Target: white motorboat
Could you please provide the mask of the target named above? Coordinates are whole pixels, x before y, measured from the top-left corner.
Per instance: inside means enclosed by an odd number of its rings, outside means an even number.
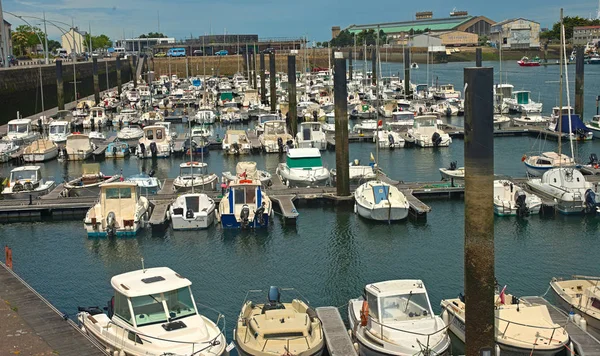
[[[464,167],[457,167],[457,163],[458,162],[455,161],[451,162],[449,168],[440,168],[439,170],[441,174],[442,178],[442,180],[456,180],[460,181],[464,180],[465,174]]]
[[[539,177],[552,168],[563,167],[575,167],[575,161],[570,157],[564,154],[559,155],[555,152],[543,152],[542,154],[529,156],[523,155],[522,160],[526,167],[527,175],[535,177]]]
[[[100,170],[100,166],[98,163],[82,164],[82,175],[79,177],[64,183],[64,188],[66,189],[68,196],[88,196],[97,197],[100,191],[100,186],[105,183],[110,183],[115,182],[121,179],[121,175],[105,176]]]
[[[208,173],[208,164],[201,162],[185,162],[180,164],[180,174],[173,182],[173,186],[177,192],[188,191],[193,189],[200,190],[216,190],[218,182],[218,178],[216,174],[212,173]]]
[[[382,131],[377,131],[375,136],[374,136],[373,140],[377,142],[380,148],[390,148],[388,149],[403,148],[405,145],[405,141],[398,132],[394,131],[386,130],[380,130]]]
[[[8,141],[0,141],[0,163],[9,162],[12,158],[13,160],[13,155],[17,153],[21,147],[16,144],[16,143]]]
[[[569,335],[563,327],[553,322],[547,306],[543,305],[533,304],[502,291],[494,296],[495,330],[495,340],[502,353],[552,356],[561,353],[569,341]],[[465,343],[465,301],[463,295],[455,299],[445,299],[441,301],[442,312],[441,317],[449,326],[450,331]]]
[[[494,213],[499,216],[521,216],[519,217],[538,214],[542,206],[542,202],[540,198],[534,194],[528,193],[520,187],[516,185],[512,182],[507,180],[494,180]]]
[[[300,129],[296,136],[297,148],[317,148],[322,151],[327,148],[327,143],[326,136],[321,123],[319,122],[304,122],[300,124]]]
[[[259,135],[264,132],[264,124],[267,122],[280,120],[279,116],[275,114],[266,113],[262,113],[257,115],[257,124],[255,128],[256,131]]]
[[[348,306],[348,318],[353,338],[357,341],[360,355],[377,356],[432,355],[442,355],[448,352],[451,344],[447,329],[447,325],[440,317],[433,314],[427,291],[421,280],[390,280],[366,285],[363,298],[351,299]]]
[[[269,172],[262,170],[258,170],[256,162],[250,161],[244,161],[236,163],[236,170],[234,175],[231,171],[222,172],[223,177],[222,182],[227,184],[242,178],[256,180],[260,180],[264,187],[270,185],[272,176]]]
[[[287,154],[285,163],[280,163],[277,168],[276,173],[280,178],[282,182],[288,186],[295,187],[301,187],[325,185],[329,183],[330,177],[330,173],[328,169],[323,166],[320,151],[316,148],[298,148],[294,149],[289,149]]]
[[[139,113],[134,109],[128,109],[126,108],[121,110],[119,114],[113,117],[112,122],[113,126],[118,127],[120,128],[124,126],[128,126],[131,122],[139,118]]]
[[[122,141],[133,141],[137,142],[144,136],[144,132],[142,128],[137,125],[130,125],[130,126],[122,128],[117,134],[117,138]]]
[[[262,185],[260,181],[246,178],[241,178],[229,183],[229,187],[225,195],[221,200],[218,208],[217,217],[223,228],[264,228],[268,227],[270,218],[272,211],[272,204],[270,199],[262,189]]]
[[[36,197],[48,194],[55,186],[55,181],[46,181],[42,178],[41,167],[37,166],[23,166],[12,169],[7,183],[2,192],[2,197],[5,199],[25,199],[31,197]]]
[[[453,85],[451,84],[445,84],[447,85],[442,85],[438,88],[433,91],[433,96],[435,100],[460,99],[461,95],[460,91],[456,91]]]
[[[544,173],[541,178],[530,179],[526,184],[537,194],[550,199],[556,201],[556,208],[560,213],[567,214],[596,213],[600,202],[600,191],[597,185],[588,182],[580,171],[574,168],[569,168],[561,167],[559,168],[553,168]]]
[[[593,116],[590,122],[586,123],[586,127],[591,131],[593,132],[594,138],[600,138],[600,115],[597,115]]]
[[[509,127],[511,122],[511,118],[507,116],[500,114],[494,114],[493,121],[494,125],[494,129],[499,130],[501,130]]]
[[[55,143],[48,139],[38,139],[25,148],[23,152],[23,158],[25,162],[42,162],[47,161],[53,159],[57,157],[59,152],[58,147]]]
[[[128,177],[125,181],[135,182],[139,188],[141,195],[147,196],[149,195],[153,195],[157,194],[162,187],[161,181],[157,178],[152,175],[154,174],[151,170],[150,174],[142,173]]]
[[[404,194],[395,187],[379,180],[373,180],[362,184],[354,191],[355,203],[355,212],[363,217],[371,220],[391,222],[406,219],[409,212],[409,203]]]
[[[216,119],[216,115],[214,112],[211,108],[201,107],[196,113],[194,117],[196,123],[201,124],[214,124],[214,123]]]
[[[600,277],[582,276],[573,275],[571,280],[565,280],[554,278],[551,280],[550,285],[555,295],[555,299],[562,308],[569,312],[573,312],[586,320],[586,325],[600,332]]]
[[[89,138],[95,142],[98,141],[102,141],[106,140],[106,135],[102,132],[96,131],[92,131],[88,133]]]
[[[123,93],[125,94],[125,98],[131,103],[135,103],[139,101],[140,99],[140,92],[136,89],[138,88],[133,88]]]
[[[148,199],[140,195],[136,183],[132,182],[114,182],[101,184],[99,201],[88,211],[84,220],[84,224],[88,237],[121,236],[135,236],[140,229],[145,227],[150,215],[150,207]]]
[[[93,122],[96,129],[106,126],[107,121],[108,119],[104,108],[100,107],[92,107],[89,111],[89,115],[83,119],[83,127],[87,129],[87,128],[91,128]]]
[[[152,157],[160,158],[169,157],[173,149],[173,144],[168,129],[161,125],[156,124],[151,126],[144,127],[144,136],[139,139],[139,144],[137,148],[136,153],[139,158],[154,158]]]
[[[543,104],[535,102],[530,98],[531,91],[512,91],[512,97],[508,98],[504,98],[504,102],[507,106],[510,112],[519,113],[541,113]]]
[[[205,139],[209,139],[213,134],[214,132],[212,128],[213,127],[201,125],[203,126],[192,128],[191,131],[191,135],[187,135],[189,139],[189,136],[196,137],[201,137]]]
[[[378,129],[378,121],[374,120],[363,120],[353,126],[353,131],[356,133],[362,134],[367,133],[372,133]]]
[[[519,117],[511,117],[514,126],[545,126],[548,124],[548,120],[539,113],[526,112],[522,112],[522,115]]]
[[[205,229],[211,226],[215,219],[215,202],[205,194],[201,193],[190,193],[178,196],[174,203],[169,207],[169,215],[171,220],[172,226],[174,230],[182,230]]]
[[[257,301],[248,300],[250,293],[259,293],[263,291],[252,290],[248,292],[244,302],[233,333],[234,340],[237,346],[238,354],[243,355],[263,356],[278,355],[300,355],[321,356],[325,346],[322,323],[313,309],[299,294],[289,302],[281,302],[281,290],[294,291],[288,288],[282,289],[272,286],[269,290],[266,302],[262,303]]]
[[[144,123],[145,126],[147,126],[154,123],[164,121],[164,114],[159,111],[149,111],[144,113],[140,116],[139,121],[140,123]]]
[[[110,281],[115,294],[108,304],[107,315],[98,308],[79,308],[77,319],[83,332],[100,342],[110,354],[121,354],[135,356],[176,354],[177,355],[202,355],[219,356],[225,354],[226,342],[223,332],[218,325],[222,319],[220,314],[216,323],[199,313],[191,289],[192,283],[186,278],[167,267],[158,267],[139,270],[114,276]]]
[[[246,131],[242,130],[227,130],[224,136],[222,143],[222,148],[225,153],[230,154],[236,155],[241,154],[249,154],[251,150],[251,144],[248,138]]]
[[[291,149],[294,147],[294,138],[288,133],[285,120],[273,120],[264,123],[264,132],[259,137],[259,141],[263,149],[267,153],[283,153],[286,148]]]
[[[393,130],[396,131],[406,131],[414,126],[414,121],[415,117],[414,113],[408,110],[402,110],[400,111],[396,111],[392,112],[391,119],[392,120],[386,124]]]
[[[64,150],[60,152],[62,154],[62,158],[71,161],[81,161],[85,160],[91,156],[96,147],[92,142],[88,135],[76,133],[67,136],[66,144]]]
[[[6,135],[2,137],[2,141],[7,142],[13,142],[17,145],[24,146],[40,138],[40,134],[32,130],[31,120],[27,119],[15,119],[9,121],[7,125],[7,130]]]
[[[360,160],[354,160],[349,166],[349,177],[350,183],[358,184],[362,184],[368,181],[375,180],[377,177],[374,166],[370,165],[365,166],[360,164]],[[332,182],[335,186],[337,179],[337,173],[336,169],[331,169],[330,173],[331,175]]]
[[[361,119],[371,119],[375,118],[377,113],[375,108],[369,104],[365,103],[362,104],[358,105],[354,108],[354,109],[351,114],[352,116],[357,117]]]
[[[130,147],[128,143],[119,141],[109,142],[104,154],[106,159],[115,159],[124,158],[130,155]]]
[[[71,121],[63,120],[56,120],[49,124],[48,138],[55,143],[61,143],[66,142],[68,136],[71,132]]]
[[[424,115],[415,117],[414,126],[409,132],[414,136],[416,145],[422,147],[447,147],[453,142],[450,136],[442,130],[438,128],[437,116],[429,115]]]

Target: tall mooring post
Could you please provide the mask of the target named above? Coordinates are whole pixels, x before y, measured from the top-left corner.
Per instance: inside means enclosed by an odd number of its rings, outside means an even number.
[[[298,124],[297,121],[298,117],[297,112],[297,105],[296,82],[296,55],[288,55],[288,77],[289,97],[288,101],[289,105],[288,113],[289,117],[290,134],[291,132],[292,137],[296,137]]]
[[[186,79],[189,78],[189,58],[187,55],[185,58],[185,64],[186,68],[185,66],[186,74]]]
[[[63,74],[62,61],[58,60],[60,61],[56,61],[56,70],[57,92],[57,104],[58,110],[64,110],[65,108],[64,93]]]
[[[260,93],[261,103],[266,104],[267,99],[266,98],[266,88],[265,67],[265,55],[264,53],[260,53],[260,81],[261,79]]]
[[[476,58],[475,63],[476,61],[476,67],[482,67],[482,49],[480,48],[476,48]]]
[[[495,290],[494,251],[493,181],[494,177],[493,121],[493,68],[464,68],[465,98],[465,127],[464,152],[465,174],[465,205],[464,278],[466,301],[466,356],[482,355],[483,350],[494,352],[495,338],[495,324],[494,301]]]
[[[349,69],[348,67],[349,73],[349,80],[352,81],[353,79],[353,51],[351,48],[348,53],[348,63]],[[334,56],[334,65],[335,63],[335,54]]]
[[[410,48],[405,46],[404,51],[404,56],[403,60],[404,64],[404,92],[407,99],[410,94],[410,62]]]
[[[93,56],[92,60],[93,72],[93,76],[94,94],[95,104],[98,105],[100,101],[100,89],[99,82],[98,69],[98,65],[97,58]]]
[[[132,57],[132,62],[131,75],[133,82],[134,88],[137,88],[137,79],[138,81],[137,74],[137,63],[138,65],[137,57],[138,56],[134,55]]]
[[[371,52],[372,54],[372,83],[373,85],[377,85],[377,52],[376,47],[373,47]]]
[[[574,110],[576,114],[580,115],[580,118],[583,119],[584,111],[584,49],[581,45],[576,48],[575,88],[575,105]]]
[[[334,54],[334,91],[335,113],[336,172],[336,192],[338,196],[350,196],[349,171],[349,151],[348,128],[347,101],[346,62],[341,51]]]
[[[250,54],[250,69],[251,67],[249,82],[250,87],[254,88],[255,86],[256,79],[255,70],[255,55],[252,51]]]
[[[119,57],[117,55],[116,62],[116,66],[117,86],[117,92],[119,97],[121,96],[122,92],[122,86],[121,67],[121,62]]]
[[[269,55],[270,67],[269,71],[270,85],[270,104],[272,113],[277,113],[277,104],[276,81],[276,72],[275,57],[275,53],[271,52]]]

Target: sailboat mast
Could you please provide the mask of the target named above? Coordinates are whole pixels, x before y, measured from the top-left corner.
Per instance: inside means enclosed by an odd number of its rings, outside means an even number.
[[[563,45],[564,41],[563,32],[563,10],[561,7],[560,14],[560,26],[561,30],[560,37],[560,67],[559,90],[559,108],[558,129],[559,127],[558,136],[558,145],[559,165],[562,166],[562,120],[563,91]]]
[[[191,185],[192,195],[194,192],[194,169],[193,154],[192,139],[191,120],[188,120],[189,132],[189,153],[190,157],[191,177]]]
[[[565,75],[566,75],[565,79],[567,98],[567,106],[569,122],[569,140],[571,152],[571,159],[575,159],[574,149],[573,144],[573,134],[571,116],[570,90],[569,85],[569,80],[568,71],[565,67]],[[566,44],[564,41],[561,45],[563,48],[563,61],[566,67],[567,60],[566,57]],[[563,39],[565,38],[565,30],[564,25],[560,27]],[[562,119],[562,107],[561,109],[560,115]]]
[[[375,81],[376,84],[375,89],[375,102],[376,122],[377,126],[376,133],[376,151],[377,175],[378,177],[379,167],[379,121],[379,79],[380,71],[377,71],[376,75],[377,77]],[[379,60],[379,25],[377,29],[376,44],[375,50],[376,52],[376,61],[375,66],[377,69],[377,63]],[[375,69],[372,73],[375,74]]]

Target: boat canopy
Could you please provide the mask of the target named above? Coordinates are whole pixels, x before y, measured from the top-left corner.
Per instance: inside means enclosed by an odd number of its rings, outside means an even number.
[[[375,204],[378,204],[383,201],[388,200],[389,190],[389,186],[383,185],[373,185],[372,187],[373,191],[373,195],[375,200]]]
[[[517,100],[517,103],[520,104],[529,104],[529,98],[530,92],[528,91],[515,91],[514,94]]]
[[[572,133],[584,131],[582,132],[591,132],[586,126],[581,119],[579,115],[575,114],[571,114],[569,118],[569,115],[562,115],[562,125],[563,126],[559,127],[559,123],[556,124],[555,131],[559,131],[565,133],[571,132]],[[569,129],[569,120],[571,125],[571,129]]]

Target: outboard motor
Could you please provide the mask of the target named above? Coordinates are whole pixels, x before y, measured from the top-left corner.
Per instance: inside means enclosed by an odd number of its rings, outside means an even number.
[[[152,155],[152,158],[156,158],[157,156],[157,147],[155,142],[151,142],[150,145],[150,151]]]
[[[449,170],[453,170],[452,171],[457,169],[457,163],[456,161],[452,161],[450,164]]]
[[[594,191],[590,189],[587,189],[584,196],[585,198],[585,212],[588,213],[595,213],[597,204],[596,201],[596,195]]]
[[[517,216],[522,217],[528,216],[529,214],[529,210],[526,203],[526,195],[525,193],[521,191],[517,191],[515,194],[515,203],[517,210]]]
[[[392,134],[388,134],[388,138],[389,146],[390,148],[394,148],[395,142],[394,138]]]
[[[261,206],[255,212],[255,221],[258,225],[262,226],[265,224],[264,217],[265,207],[265,203],[263,202]]]
[[[107,216],[106,229],[107,234],[110,236],[114,236],[116,232],[116,216],[114,212],[110,212]]]
[[[234,149],[234,154],[236,154],[236,155],[240,153],[240,151],[239,144],[236,142],[235,141],[232,145],[233,151]]]
[[[194,217],[194,213],[193,209],[189,208],[186,211],[186,219],[193,219]]]
[[[277,140],[277,144],[279,148],[279,153],[282,153],[283,151],[283,139],[280,137],[278,137]]]
[[[140,148],[140,153],[142,157],[145,157],[146,149],[144,142],[139,144]]]
[[[594,167],[598,166],[599,162],[597,155],[595,153],[591,153],[589,159],[590,160],[588,164]]]
[[[275,286],[271,286],[269,289],[268,296],[268,300],[269,304],[273,305],[277,305],[281,303],[280,301],[281,297],[281,292],[279,288]]]
[[[248,227],[249,219],[249,212],[250,212],[249,208],[247,204],[244,204],[240,213],[241,224],[242,228],[246,228]]]
[[[115,146],[112,147],[112,152],[113,156],[116,156],[117,152],[117,147]]]
[[[439,133],[438,132],[434,132],[432,136],[432,142],[434,146],[439,146],[441,144],[442,140],[442,139]]]
[[[293,140],[288,140],[287,143],[288,148],[293,148]]]
[[[153,177],[155,174],[156,173],[155,170],[151,169],[149,173],[148,174],[149,177]]]
[[[446,116],[450,117],[452,113],[452,111],[450,107],[447,107],[445,111],[446,115]]]
[[[100,308],[96,306],[88,307],[80,307],[79,305],[78,310],[80,312],[86,312],[90,314],[92,316],[102,314],[103,312]]]

